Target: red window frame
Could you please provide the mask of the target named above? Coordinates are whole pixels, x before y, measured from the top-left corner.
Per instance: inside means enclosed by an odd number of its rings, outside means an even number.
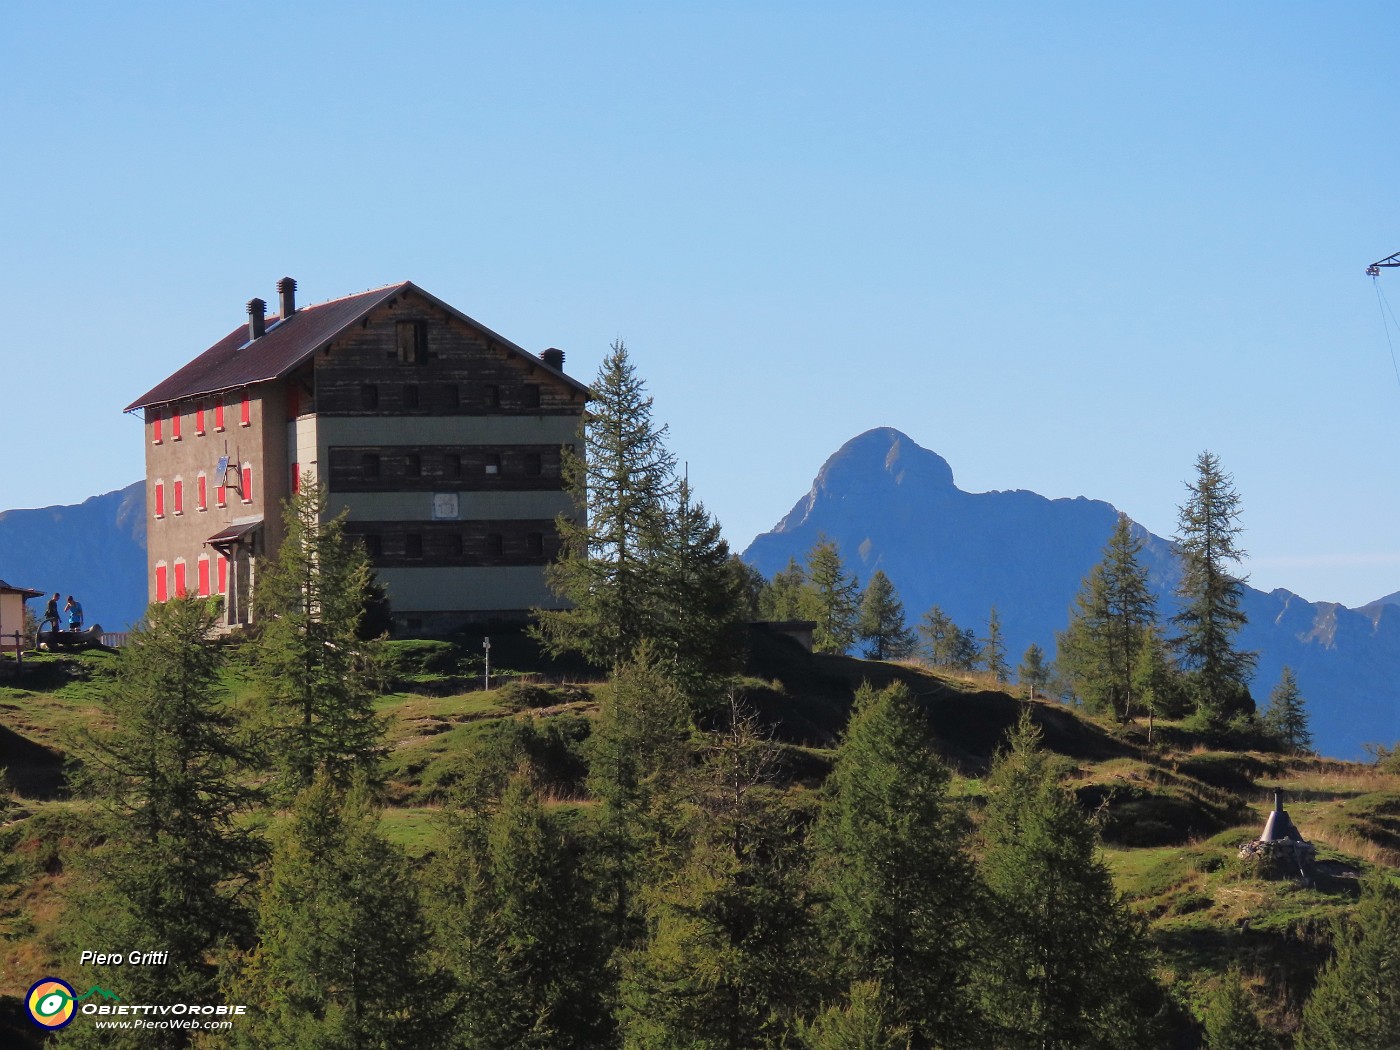
[[[197,509],[202,512],[207,510],[207,478],[204,473],[200,473],[197,477]]]
[[[246,393],[242,395],[240,406],[240,426],[245,427],[250,426],[251,418],[250,400]]]
[[[152,444],[163,444],[163,419],[160,408],[152,409]]]
[[[220,484],[216,486],[216,505],[221,508],[226,506],[226,485]]]
[[[186,562],[182,559],[177,559],[174,565],[174,586],[173,593],[176,598],[184,597],[186,593]]]
[[[214,426],[216,431],[222,432],[224,429],[224,400],[221,395],[214,401]]]
[[[200,555],[197,565],[198,593],[200,597],[208,597],[210,593],[210,565],[208,555]]]
[[[221,596],[227,593],[227,582],[228,560],[223,555],[219,555],[217,566],[217,582],[218,592]]]
[[[182,479],[176,478],[172,484],[172,505],[173,513],[177,515],[183,514],[183,484]]]
[[[196,434],[202,437],[206,431],[206,414],[204,400],[196,400],[195,406]]]
[[[177,441],[182,440],[181,427],[181,415],[178,410],[178,406],[172,407],[171,418],[171,434],[172,440]]]
[[[245,504],[253,502],[253,488],[252,490],[253,476],[252,467],[249,465],[244,465],[242,469],[242,500]]]
[[[169,599],[168,585],[168,570],[166,564],[160,562],[155,568],[155,581],[156,601],[164,603]]]
[[[155,485],[154,494],[154,517],[159,518],[164,518],[164,486],[163,481],[157,481]]]

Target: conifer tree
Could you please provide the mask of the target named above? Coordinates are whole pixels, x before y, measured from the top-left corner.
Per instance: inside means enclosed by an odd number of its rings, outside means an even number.
[[[1236,649],[1235,637],[1248,620],[1241,606],[1246,577],[1235,577],[1229,569],[1246,555],[1238,545],[1240,501],[1231,476],[1222,470],[1218,457],[1207,451],[1198,456],[1196,482],[1187,484],[1189,497],[1179,511],[1177,543],[1181,552],[1182,576],[1178,589],[1182,609],[1173,619],[1180,633],[1173,641],[1183,669],[1187,672],[1196,707],[1209,724],[1220,725],[1236,715],[1253,715],[1255,708],[1248,686],[1256,661],[1256,653]]]
[[[686,835],[673,867],[648,888],[648,932],[645,944],[630,960],[624,972],[620,1014],[625,1046],[637,1050],[735,1050],[785,1046],[810,998],[810,907],[804,887],[804,863],[800,845],[780,796],[769,786],[778,752],[757,736],[752,720],[733,710],[728,731],[713,738],[704,767],[692,784]]]
[[[1157,718],[1181,718],[1190,711],[1190,702],[1183,676],[1172,660],[1168,644],[1156,626],[1150,626],[1145,632],[1133,674],[1134,701],[1146,710],[1149,716],[1148,739],[1151,743]]]
[[[949,666],[957,670],[973,672],[984,658],[983,650],[973,627],[966,627],[956,632],[952,640],[952,651]]]
[[[809,1023],[801,1024],[801,1044],[809,1050],[907,1050],[912,1045],[909,1029],[896,1023],[880,984],[875,981],[857,981],[852,986],[846,1002],[828,1005]]]
[[[382,751],[382,725],[373,708],[380,665],[378,642],[357,637],[374,578],[364,548],[344,533],[345,513],[327,520],[327,493],[309,472],[302,475],[299,491],[285,506],[285,537],[276,556],[259,574],[256,599],[258,629],[253,667],[263,709],[265,747],[286,798],[306,788],[322,769],[343,788],[359,775],[374,779]]]
[[[949,771],[935,755],[927,717],[904,685],[897,683],[878,693],[866,683],[857,693],[855,707],[826,784],[827,798],[815,828],[817,882],[821,897],[828,902],[821,917],[825,948],[855,1004],[861,982],[876,982],[883,992],[885,1019],[908,1028],[916,1046],[977,1046],[977,1012],[969,991],[970,961],[978,927],[978,899],[973,867],[963,849],[966,830],[962,815],[948,799]]]
[[[610,667],[626,660],[645,636],[657,607],[657,591],[652,573],[656,545],[665,531],[665,519],[676,492],[675,459],[665,446],[667,427],[653,422],[652,403],[623,343],[618,340],[602,363],[582,425],[582,452],[566,451],[561,464],[566,485],[576,500],[576,513],[556,519],[562,545],[561,557],[545,570],[549,587],[572,606],[563,610],[537,610],[539,635],[554,652],[577,651],[597,663]]]
[[[1203,1019],[1206,1035],[1205,1050],[1275,1050],[1277,1043],[1261,1025],[1255,1013],[1241,973],[1237,968],[1231,967],[1208,1002]]]
[[[910,656],[916,645],[916,638],[905,622],[904,608],[891,581],[881,569],[875,571],[862,597],[856,627],[856,634],[867,643],[864,655],[877,660],[900,659]]]
[[[792,556],[786,568],[776,573],[760,597],[760,614],[764,619],[772,621],[785,621],[802,619],[806,612],[803,598],[807,585],[806,570]]]
[[[1114,715],[1126,722],[1141,703],[1136,693],[1134,676],[1148,631],[1155,622],[1155,597],[1139,559],[1143,542],[1132,534],[1130,519],[1121,513],[1100,560],[1083,580],[1069,628],[1058,636],[1057,662],[1089,709]]]
[[[944,613],[938,605],[934,605],[922,617],[918,626],[918,633],[922,637],[929,660],[936,666],[952,666],[956,638],[961,631],[948,615]]]
[[[846,572],[836,543],[822,536],[807,554],[806,574],[808,585],[803,604],[808,618],[817,621],[814,633],[814,650],[823,653],[845,654],[853,643],[858,612],[859,582]]]
[[[1270,702],[1263,715],[1262,723],[1267,733],[1275,737],[1286,750],[1293,754],[1308,754],[1312,752],[1313,743],[1305,701],[1301,694],[1295,674],[1290,667],[1284,666],[1280,679],[1270,695]]]
[[[370,1047],[406,1050],[447,1045],[446,985],[430,964],[430,938],[407,859],[378,830],[379,815],[363,779],[344,792],[325,769],[295,800],[287,825],[279,832],[259,908],[259,944],[233,981],[234,1001],[258,1005],[255,1013],[234,1031],[240,1045],[248,1047]]]
[[[1009,673],[1009,667],[1006,657],[1006,645],[1003,637],[1000,619],[995,606],[991,607],[988,623],[988,634],[984,642],[981,655],[987,670],[994,678],[997,683],[1005,681]]]
[[[1386,1050],[1400,1045],[1400,985],[1395,976],[1400,970],[1400,888],[1384,874],[1376,873],[1365,881],[1360,902],[1350,923],[1337,932],[1334,939],[1335,955],[1322,971],[1303,1011],[1302,1024],[1296,1039],[1297,1050]]]
[[[1037,643],[1031,643],[1025,652],[1018,670],[1018,681],[1029,688],[1030,698],[1035,699],[1037,692],[1045,689],[1051,677],[1051,668],[1046,662],[1044,653]]]
[[[242,815],[257,799],[242,775],[250,760],[243,736],[222,700],[218,683],[223,654],[211,641],[216,620],[213,605],[204,599],[178,598],[152,606],[119,655],[116,683],[104,697],[112,728],[90,728],[81,739],[81,784],[95,796],[103,815],[108,844],[79,861],[80,900],[69,912],[74,949],[95,945],[156,946],[171,953],[165,966],[88,968],[82,978],[105,987],[118,986],[134,1002],[208,1002],[216,992],[216,974],[207,957],[222,943],[243,941],[251,932],[251,908],[245,890],[261,851]],[[80,1020],[71,1027],[64,1041],[78,1045],[165,1047],[187,1046],[188,1033],[179,1031],[113,1033],[96,1031]]]
[[[1115,891],[1109,871],[1099,855],[1096,834],[1062,783],[1056,759],[1041,749],[1039,732],[1025,712],[987,780],[988,801],[980,833],[982,844],[979,872],[990,895],[993,949],[985,955],[978,977],[982,1004],[996,1031],[988,1043],[1007,1050],[1136,1050],[1161,1045],[1155,1017],[1161,1005],[1160,992],[1152,981],[1140,925],[1126,910]]]
[[[520,768],[511,777],[499,799],[482,801],[452,821],[436,880],[436,914],[442,955],[459,988],[455,1008],[457,1045],[476,1050],[558,1050],[607,1044],[611,1025],[607,1010],[610,976],[600,926],[591,901],[591,887],[580,864],[581,844],[544,808],[528,769]]]

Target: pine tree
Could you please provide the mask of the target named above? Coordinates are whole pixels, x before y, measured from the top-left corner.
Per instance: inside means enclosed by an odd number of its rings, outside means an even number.
[[[374,779],[382,752],[382,725],[373,708],[380,665],[379,643],[357,637],[374,578],[364,548],[344,533],[345,513],[326,520],[328,493],[309,472],[302,476],[299,491],[285,506],[285,537],[276,557],[259,572],[256,600],[258,629],[253,666],[263,708],[265,746],[286,798],[306,788],[322,770],[344,788],[359,774]]]
[[[763,591],[760,598],[760,614],[766,621],[786,621],[802,619],[805,613],[803,598],[807,585],[806,571],[797,561],[795,557],[791,557],[787,567],[774,575],[773,579]]]
[[[582,453],[566,451],[562,463],[565,482],[578,505],[574,516],[563,515],[556,521],[562,543],[561,558],[546,569],[546,579],[552,591],[572,605],[565,610],[537,610],[539,634],[553,652],[579,651],[589,659],[609,667],[625,661],[648,632],[658,600],[652,571],[656,544],[665,531],[665,519],[676,492],[675,459],[665,446],[667,427],[653,422],[652,403],[622,341],[617,341],[604,361],[591,390],[591,400],[582,425]]]
[[[1297,1050],[1388,1050],[1400,1045],[1400,984],[1394,976],[1400,971],[1400,887],[1379,872],[1367,879],[1353,921],[1335,934],[1335,956],[1324,968],[1303,1011],[1302,1025],[1296,1040]]]
[[[82,978],[109,987],[119,983],[124,995],[136,1002],[208,1002],[216,991],[215,972],[207,957],[220,943],[244,940],[251,933],[251,911],[244,890],[262,851],[242,816],[257,800],[243,773],[250,761],[245,742],[219,691],[222,651],[210,642],[217,621],[212,604],[203,599],[179,598],[152,606],[119,655],[116,682],[104,698],[113,726],[88,729],[81,742],[83,786],[95,795],[102,813],[108,844],[79,861],[79,897],[69,914],[75,948],[100,944],[168,949],[169,961],[161,967],[88,967]],[[121,1034],[93,1031],[88,1024],[74,1024],[66,1040],[81,1045],[162,1047],[187,1045],[188,1033],[173,1031]]]
[[[1262,717],[1263,727],[1291,754],[1311,754],[1313,743],[1305,701],[1301,694],[1295,674],[1290,667],[1284,666],[1280,679],[1271,694],[1269,704]]]
[[[906,625],[903,605],[898,598],[894,586],[882,570],[877,570],[872,576],[862,598],[856,625],[856,634],[868,644],[865,651],[865,656],[878,660],[907,658],[917,645],[915,635]]]
[[[984,641],[981,655],[987,670],[998,684],[1005,681],[1009,673],[1009,667],[1006,657],[1006,647],[1002,632],[1001,623],[995,605],[990,612],[988,623],[988,634]]]
[[[955,640],[960,633],[960,628],[935,604],[922,617],[918,626],[918,633],[922,637],[929,660],[936,666],[952,666]]]
[[[896,1023],[880,984],[874,981],[858,981],[852,985],[847,1002],[828,1005],[809,1023],[804,1023],[800,1028],[801,1044],[809,1050],[907,1050],[912,1044],[908,1027]]]
[[[978,978],[983,1006],[996,1031],[989,1044],[1009,1050],[1136,1050],[1161,1045],[1154,1018],[1161,1005],[1161,995],[1151,978],[1140,923],[1128,913],[1114,889],[1110,873],[1099,855],[1096,834],[1061,781],[1056,759],[1041,749],[1039,733],[1026,713],[1011,735],[1008,749],[999,755],[987,780],[988,801],[980,831],[982,844],[979,872],[991,898],[993,949],[986,954]]]
[[[935,755],[928,720],[905,686],[897,683],[877,694],[867,683],[858,691],[852,716],[826,784],[827,799],[816,824],[818,888],[827,905],[822,916],[826,948],[855,1003],[860,982],[877,982],[884,994],[886,1019],[911,1030],[917,1046],[976,1046],[976,1011],[969,992],[970,959],[977,932],[977,898],[972,864],[963,850],[966,831],[963,817],[948,798],[949,772]]]
[[[1046,662],[1043,650],[1035,643],[1031,643],[1025,652],[1017,673],[1020,684],[1027,686],[1032,699],[1036,698],[1037,692],[1045,689],[1051,677],[1051,668]]]
[[[1173,620],[1181,633],[1172,642],[1188,675],[1197,709],[1208,722],[1217,726],[1237,715],[1253,715],[1255,706],[1248,687],[1257,658],[1255,653],[1236,649],[1235,638],[1248,619],[1241,607],[1245,578],[1232,575],[1229,567],[1246,556],[1238,545],[1240,497],[1234,488],[1232,476],[1222,471],[1218,457],[1207,451],[1197,457],[1197,481],[1188,484],[1189,498],[1180,509],[1177,542],[1182,558],[1182,576],[1178,589],[1182,609]]]
[[[803,604],[808,619],[815,620],[817,625],[814,631],[814,650],[823,653],[846,654],[854,640],[859,590],[857,580],[846,573],[836,543],[822,536],[807,554],[806,574],[808,585]]]
[[[647,889],[648,933],[645,944],[632,958],[624,971],[620,1014],[625,1046],[637,1050],[668,1050],[681,1046],[699,1050],[735,1050],[783,1046],[810,998],[810,907],[804,886],[804,863],[801,846],[780,795],[770,785],[778,752],[756,734],[752,721],[735,709],[727,731],[714,737],[704,767],[691,785],[686,834],[673,867]]]
[[[1128,516],[1120,514],[1101,558],[1082,583],[1069,628],[1058,637],[1057,662],[1090,710],[1113,714],[1126,722],[1141,703],[1136,693],[1134,675],[1148,630],[1155,622],[1155,598],[1140,560],[1142,541],[1133,534]]]
[[[1145,632],[1133,675],[1133,686],[1136,702],[1147,710],[1149,718],[1148,741],[1152,741],[1156,718],[1181,718],[1190,711],[1190,702],[1183,676],[1171,658],[1168,644],[1157,627],[1151,626]]]
[[[1233,966],[1223,977],[1219,986],[1208,1002],[1203,1019],[1206,1035],[1205,1050],[1275,1050],[1277,1043],[1262,1026],[1254,1010],[1241,972]]]
[[[259,908],[259,944],[233,980],[232,1001],[258,1004],[256,1014],[234,1030],[241,1046],[251,1047],[337,1048],[341,1047],[414,1048],[445,1046],[448,1020],[443,1002],[447,987],[430,963],[430,938],[407,859],[378,832],[379,814],[363,780],[345,791],[323,770],[311,786],[298,795],[286,826],[279,833]]]
[[[610,969],[606,964],[602,932],[591,902],[591,887],[582,869],[580,843],[543,805],[527,768],[514,772],[500,797],[457,817],[449,826],[447,844],[436,872],[436,912],[443,957],[459,988],[455,1009],[458,1045],[475,1050],[561,1050],[607,1044],[611,1025],[606,1008]]]

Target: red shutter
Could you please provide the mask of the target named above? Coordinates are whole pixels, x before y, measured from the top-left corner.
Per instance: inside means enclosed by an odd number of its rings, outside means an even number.
[[[226,506],[226,486],[222,484],[216,485],[216,502],[218,507],[222,507]]]
[[[244,466],[242,471],[243,489],[242,498],[245,503],[252,502],[253,497],[252,480],[253,475],[251,466]]]
[[[217,570],[217,575],[218,593],[221,595],[226,594],[227,586],[227,579],[228,561],[224,556],[220,555],[218,559]]]
[[[198,435],[203,435],[206,429],[205,424],[205,405],[202,399],[196,402],[196,431]]]
[[[161,414],[161,410],[157,408],[152,410],[152,442],[158,444],[163,442],[163,419]]]
[[[214,423],[216,431],[222,431],[224,428],[224,401],[221,395],[215,400],[214,407]]]
[[[177,560],[174,566],[174,596],[178,598],[184,596],[186,592],[186,563],[182,560]]]
[[[155,488],[155,516],[159,518],[164,516],[164,487],[163,482],[157,482]]]
[[[172,439],[177,441],[181,439],[181,415],[177,406],[172,408],[171,419],[171,429]]]
[[[183,513],[183,481],[177,478],[173,483],[173,507],[174,513],[178,515]]]
[[[198,562],[198,578],[199,596],[204,597],[208,597],[210,593],[210,569],[209,560],[207,555],[201,555]]]
[[[200,474],[197,479],[197,503],[199,511],[207,511],[207,479],[204,474]]]
[[[242,396],[240,408],[240,425],[245,427],[250,425],[250,402],[246,393]]]
[[[167,566],[163,564],[158,564],[155,570],[156,602],[166,602],[168,598]]]

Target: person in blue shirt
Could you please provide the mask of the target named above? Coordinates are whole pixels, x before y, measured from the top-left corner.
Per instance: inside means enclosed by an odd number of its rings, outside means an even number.
[[[65,608],[69,631],[82,631],[83,615],[81,604],[75,600],[73,596],[69,594]]]

